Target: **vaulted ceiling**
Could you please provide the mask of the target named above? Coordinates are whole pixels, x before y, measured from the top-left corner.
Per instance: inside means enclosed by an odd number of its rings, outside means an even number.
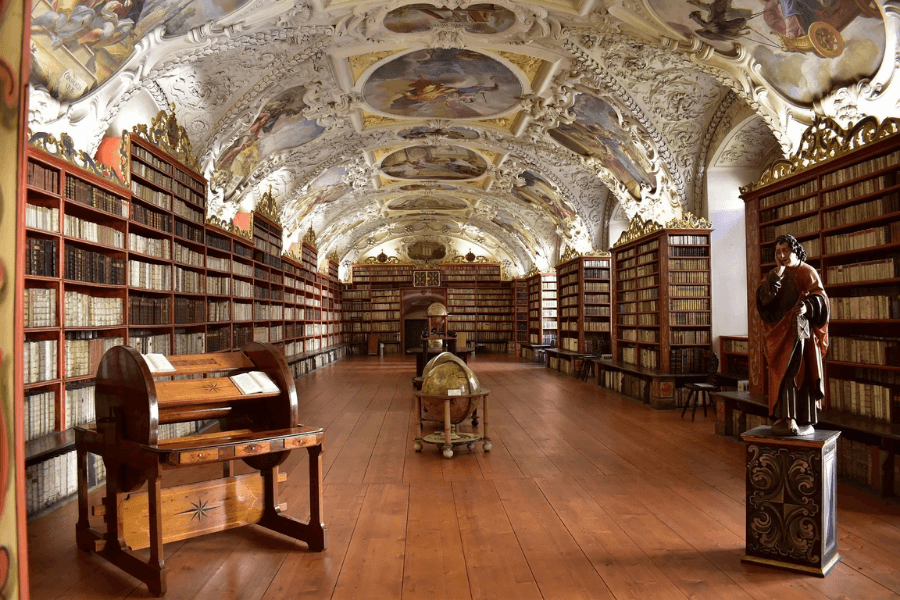
[[[127,2],[85,2],[66,9],[42,2],[33,9],[31,130],[72,134],[79,147],[93,154],[105,135],[117,135],[172,105],[210,182],[210,215],[229,220],[239,211],[249,211],[270,190],[279,208],[288,244],[313,228],[322,257],[336,253],[344,267],[382,252],[408,260],[446,259],[469,251],[504,263],[510,276],[552,267],[567,245],[580,253],[609,247],[608,225],[615,212],[664,220],[704,208],[703,178],[715,153],[720,164],[740,164],[789,150],[798,128],[823,111],[853,118],[860,102],[835,90],[877,77],[886,53],[885,21],[879,8],[866,1],[802,2],[792,15],[777,1],[570,0],[478,3],[448,0],[433,3],[277,0],[131,0]],[[897,44],[890,38],[887,56]]]

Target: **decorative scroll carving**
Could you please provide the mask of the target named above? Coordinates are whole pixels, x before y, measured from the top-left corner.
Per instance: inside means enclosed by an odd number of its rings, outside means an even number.
[[[28,133],[29,145],[77,166],[113,183],[125,187],[129,187],[110,166],[96,163],[84,150],[75,150],[74,140],[67,133],[61,133],[59,141],[51,134],[43,132],[32,133],[29,129]]]
[[[576,251],[573,247],[567,246],[560,258],[560,263],[564,263],[576,258],[578,258],[582,255]]]
[[[526,278],[530,278],[532,277],[540,274],[540,270],[538,269],[536,265],[533,265],[531,269],[527,272],[525,276]]]
[[[272,221],[281,227],[281,216],[278,210],[273,196],[271,192],[271,185],[268,191],[263,194],[256,206],[255,210],[265,217]]]
[[[640,215],[635,215],[633,218],[627,231],[623,232],[619,239],[613,246],[616,247],[629,243],[635,240],[663,229],[663,226],[656,222],[650,220],[644,221]]]
[[[311,224],[307,231],[302,240],[304,242],[308,244],[314,248],[317,248],[317,241],[315,232]]]
[[[190,140],[184,127],[178,124],[175,114],[175,103],[169,105],[170,112],[160,110],[152,120],[149,127],[145,124],[140,124],[133,127],[133,132],[137,133],[190,168],[199,171],[200,167],[198,159],[194,156]]]
[[[684,212],[681,218],[675,218],[666,223],[665,228],[683,229],[712,229],[713,227],[711,222],[701,217],[698,217],[689,212]]]
[[[796,153],[789,158],[776,160],[764,171],[757,183],[741,188],[742,193],[755,190],[810,168],[821,163],[893,134],[900,132],[900,119],[889,118],[880,123],[876,117],[870,116],[861,120],[854,126],[844,129],[830,117],[818,118],[804,133]]]
[[[466,255],[462,255],[457,252],[443,260],[440,264],[492,264],[497,262],[495,260],[485,256],[476,256],[473,252],[469,251]]]
[[[337,264],[341,263],[340,262],[339,257],[336,251],[337,250],[332,250],[332,252],[328,254],[327,259],[329,261],[331,261]]]

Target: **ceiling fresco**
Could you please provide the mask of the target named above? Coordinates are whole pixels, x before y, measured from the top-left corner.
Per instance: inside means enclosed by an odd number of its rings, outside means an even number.
[[[463,119],[494,117],[514,107],[523,91],[520,81],[511,70],[499,61],[475,51],[450,48],[446,49],[422,49],[391,60],[376,69],[368,78],[363,89],[364,100],[375,110],[392,115],[404,117]]]
[[[758,61],[767,80],[793,101],[809,102],[827,94],[835,84],[873,75],[881,63],[885,45],[884,26],[880,11],[873,2],[852,0],[732,0],[728,2],[675,2],[664,0],[650,0],[651,9],[670,27],[684,36],[695,35],[719,50],[729,51],[738,43]]]
[[[70,135],[75,148],[94,156],[106,137],[117,137],[172,107],[210,184],[209,216],[230,223],[270,192],[285,228],[285,248],[313,228],[322,258],[336,252],[345,276],[351,263],[385,252],[413,262],[443,246],[446,260],[469,250],[501,263],[509,276],[553,268],[567,247],[581,254],[608,249],[612,215],[665,221],[706,207],[705,175],[710,167],[746,169],[792,150],[806,126],[822,114],[850,124],[866,114],[898,112],[900,85],[892,78],[894,57],[900,54],[900,12],[866,0],[716,0],[559,0],[539,2],[248,0],[33,1],[29,129],[48,136]]]
[[[396,151],[385,157],[381,162],[381,170],[388,176],[400,179],[425,180],[465,180],[477,178],[486,173],[487,165],[485,159],[471,150],[457,146],[414,146]]]

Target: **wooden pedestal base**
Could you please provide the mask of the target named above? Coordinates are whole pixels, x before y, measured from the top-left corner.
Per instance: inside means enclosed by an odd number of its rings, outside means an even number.
[[[741,436],[746,445],[746,555],[742,561],[804,572],[824,577],[840,559],[837,549],[836,514],[836,450],[839,431],[817,430],[813,435],[802,437],[773,437],[769,425],[752,429]]]

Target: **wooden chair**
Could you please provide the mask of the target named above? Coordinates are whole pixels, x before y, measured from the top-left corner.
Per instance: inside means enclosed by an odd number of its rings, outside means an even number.
[[[700,401],[702,395],[704,398],[703,408],[705,418],[707,415],[707,406],[710,402],[711,397],[710,392],[719,392],[718,376],[719,358],[715,352],[709,352],[707,358],[707,378],[706,382],[684,384],[690,392],[688,398],[681,415],[683,417],[686,411],[691,405],[692,399],[694,403],[692,411],[692,422],[696,413],[697,405]]]

